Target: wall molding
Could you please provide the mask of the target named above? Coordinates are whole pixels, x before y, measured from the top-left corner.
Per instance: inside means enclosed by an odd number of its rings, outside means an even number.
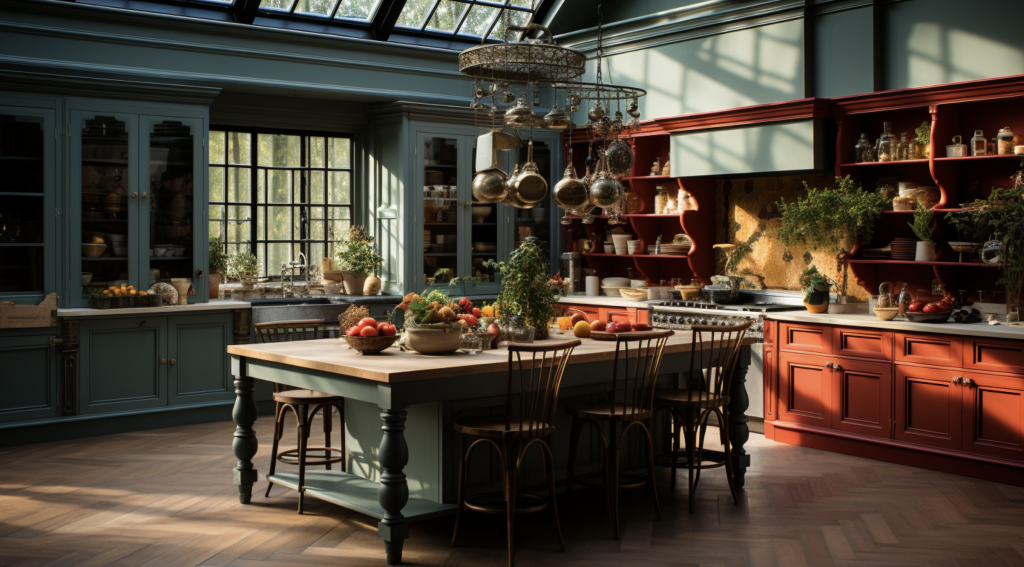
[[[15,91],[44,94],[87,96],[99,98],[112,98],[189,104],[208,105],[219,95],[221,89],[216,87],[193,85],[184,85],[165,82],[153,82],[102,77],[91,74],[57,74],[5,68],[0,59],[0,81],[5,91]]]

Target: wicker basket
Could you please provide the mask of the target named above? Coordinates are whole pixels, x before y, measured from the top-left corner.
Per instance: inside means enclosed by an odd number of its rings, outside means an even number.
[[[642,301],[647,299],[648,295],[646,290],[632,289],[628,289],[624,288],[619,290],[621,295],[626,299],[634,301]]]
[[[350,347],[363,355],[377,354],[389,347],[400,337],[397,334],[392,336],[360,337],[351,337],[347,336],[343,337]]]

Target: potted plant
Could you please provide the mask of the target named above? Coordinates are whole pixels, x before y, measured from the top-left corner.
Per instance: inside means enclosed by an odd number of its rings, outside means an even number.
[[[228,262],[229,277],[235,279],[243,284],[243,289],[248,290],[252,290],[260,270],[260,263],[256,255],[251,252],[245,251],[239,251],[232,255]]]
[[[931,151],[930,142],[931,121],[923,121],[919,127],[915,129],[915,142],[918,147],[917,155],[924,159],[930,158]]]
[[[815,266],[812,266],[804,271],[800,278],[800,284],[803,291],[803,302],[808,312],[815,314],[828,312],[830,291],[835,284],[833,280],[819,273]]]
[[[366,234],[363,226],[353,226],[345,232],[335,248],[336,269],[341,270],[346,294],[351,295],[363,295],[365,283],[368,277],[375,274],[376,269],[383,264],[383,258],[374,250],[374,240],[372,236]]]
[[[876,224],[882,211],[890,203],[883,189],[872,192],[864,190],[848,176],[843,178],[836,177],[834,186],[821,189],[812,188],[804,183],[807,193],[803,198],[788,204],[783,199],[776,203],[783,219],[777,236],[786,246],[805,245],[814,250],[824,249],[836,257],[839,280],[837,288],[838,302],[845,303],[846,299],[848,261],[849,255],[857,240],[865,243],[870,242]]]
[[[915,261],[935,261],[935,245],[933,241],[934,228],[932,222],[933,213],[926,207],[924,203],[919,202],[916,209],[913,222],[908,224],[917,238]]]
[[[971,211],[980,229],[986,230],[986,234],[994,234],[993,240],[985,243],[982,255],[994,258],[993,262],[1000,265],[1002,276],[996,283],[1006,285],[1007,322],[1015,322],[1019,320],[1019,304],[1024,278],[1024,172],[1019,172],[1014,178],[1014,186],[1010,188],[994,188],[985,202]]]
[[[219,298],[219,287],[225,273],[227,272],[227,262],[228,258],[226,253],[220,236],[212,236],[209,240],[209,299],[215,299]]]
[[[549,261],[544,255],[535,237],[528,237],[524,243],[510,255],[507,261],[495,264],[504,282],[502,291],[497,296],[495,305],[499,306],[502,320],[506,325],[512,324],[534,328],[534,337],[540,339],[547,338],[548,326],[560,293],[560,287],[549,285]]]
[[[956,229],[957,239],[948,241],[951,248],[959,254],[959,262],[964,262],[964,253],[967,253],[967,260],[970,261],[971,254],[980,248],[985,235],[982,227],[972,211],[966,211],[948,212],[944,218],[949,226]]]

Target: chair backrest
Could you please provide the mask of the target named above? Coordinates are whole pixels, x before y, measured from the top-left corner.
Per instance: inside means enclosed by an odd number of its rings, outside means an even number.
[[[510,431],[513,424],[519,424],[519,430],[529,437],[542,435],[543,431],[538,425],[553,425],[561,380],[574,348],[582,343],[579,339],[546,344],[528,344],[508,343],[508,376],[505,414],[506,418],[505,431]],[[519,383],[518,393],[513,392],[517,372]]]
[[[729,326],[692,326],[693,353],[691,357],[686,389],[689,401],[708,401],[707,407],[711,406],[711,400],[728,394],[732,378],[746,331],[753,323],[749,321],[739,325]]]
[[[612,414],[637,415],[653,410],[654,392],[665,347],[670,336],[675,335],[673,330],[654,330],[650,331],[640,331],[618,334],[616,338],[616,349],[613,367],[611,395],[609,400]],[[623,372],[619,374],[620,360],[622,360]]]
[[[284,342],[306,340],[314,340],[320,338],[320,328],[324,323],[324,319],[314,320],[280,321],[255,324],[257,342],[264,343]]]

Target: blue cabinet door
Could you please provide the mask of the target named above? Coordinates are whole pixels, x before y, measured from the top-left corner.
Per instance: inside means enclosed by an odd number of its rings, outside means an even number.
[[[56,417],[58,413],[57,360],[55,349],[50,343],[51,334],[10,337],[0,338],[0,390],[3,394],[0,398],[0,423],[23,421]]]
[[[79,410],[80,414],[96,414],[152,408],[167,405],[167,317],[140,317],[139,318],[93,319],[83,320],[80,327],[81,339]]]
[[[173,316],[168,318],[168,386],[169,405],[181,405],[234,399],[234,394],[226,349],[232,340],[232,317],[230,313],[201,315]]]

